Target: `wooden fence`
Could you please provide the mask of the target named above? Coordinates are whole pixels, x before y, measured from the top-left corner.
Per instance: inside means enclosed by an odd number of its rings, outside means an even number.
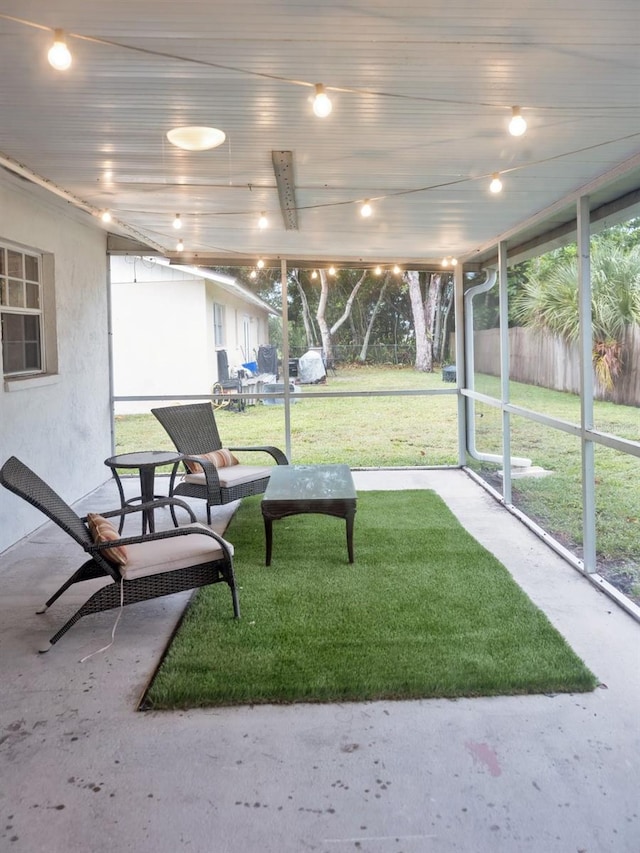
[[[555,336],[523,327],[514,327],[509,330],[510,348],[510,376],[512,380],[567,392],[580,393],[579,353],[577,345],[572,345]],[[635,325],[627,328],[623,343],[624,370],[612,390],[608,391],[595,381],[594,398],[626,405],[640,406],[640,326]],[[500,366],[500,351],[499,328],[474,332],[474,355],[476,372],[499,376]]]

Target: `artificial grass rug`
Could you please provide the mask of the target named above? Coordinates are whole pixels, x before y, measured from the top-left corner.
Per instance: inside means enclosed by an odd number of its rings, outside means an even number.
[[[345,701],[586,691],[595,688],[596,679],[547,619],[518,586],[503,565],[466,532],[440,498],[429,490],[359,492],[355,528],[355,564],[348,564],[344,521],[321,515],[299,515],[273,522],[273,565],[265,567],[264,527],[258,497],[245,499],[224,535],[235,545],[235,568],[242,619],[233,620],[230,593],[225,583],[206,587],[197,592],[143,701],[142,708],[168,709],[238,704]]]

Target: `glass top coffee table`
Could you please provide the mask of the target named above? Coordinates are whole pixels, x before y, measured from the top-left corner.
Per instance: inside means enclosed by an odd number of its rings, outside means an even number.
[[[316,513],[329,515],[345,519],[349,562],[354,563],[353,534],[357,495],[350,469],[347,465],[280,465],[273,468],[261,506],[265,525],[266,545],[266,566],[271,565],[272,547],[272,522],[287,516],[306,513]]]

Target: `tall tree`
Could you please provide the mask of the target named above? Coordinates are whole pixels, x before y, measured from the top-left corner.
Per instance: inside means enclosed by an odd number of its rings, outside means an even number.
[[[334,360],[333,347],[333,337],[338,330],[350,316],[355,298],[367,276],[367,270],[362,271],[360,277],[353,286],[346,302],[341,316],[330,326],[326,316],[330,301],[329,294],[329,280],[325,270],[320,269],[319,274],[321,286],[320,295],[316,316],[321,336],[324,356],[327,363],[332,364]]]
[[[622,369],[624,360],[623,341],[626,327],[633,323],[640,324],[640,244],[627,251],[619,243],[604,236],[593,240],[591,256],[591,281],[594,371],[604,388],[612,388]],[[534,266],[514,301],[513,316],[524,325],[546,330],[572,343],[578,340],[579,326],[578,266],[576,258],[566,258],[553,266],[541,265],[542,274],[536,275]]]
[[[362,347],[358,359],[362,364],[366,361],[369,343],[373,327],[377,316],[384,299],[385,293],[390,280],[390,273],[386,272],[383,283],[379,293],[378,298],[371,312],[364,337]]]

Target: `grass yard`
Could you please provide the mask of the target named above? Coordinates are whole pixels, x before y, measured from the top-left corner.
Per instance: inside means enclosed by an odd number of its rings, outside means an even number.
[[[417,390],[454,391],[454,386],[442,381],[440,373],[422,375],[409,368],[352,367],[339,369],[336,375],[330,375],[326,385],[306,386],[291,409],[292,461],[299,463],[348,463],[352,468],[371,467],[457,465],[457,399],[455,393],[422,397],[388,397],[366,396],[344,399],[325,396],[330,393]],[[513,503],[579,556],[582,548],[582,509],[580,448],[578,438],[514,415],[512,419],[511,454],[531,459],[533,465],[552,473],[547,476],[513,481]],[[600,446],[596,447],[596,488],[598,568],[613,584],[640,603],[640,490],[629,486],[640,481],[640,459]],[[284,406],[257,404],[240,413],[218,410],[217,418],[224,445],[271,444],[285,448]],[[168,437],[153,415],[130,415],[116,417],[116,453],[143,449],[174,449]],[[579,422],[580,408],[578,396],[512,382],[512,399],[522,407],[574,423]],[[595,401],[595,423],[600,430],[636,441],[640,436],[640,409]],[[484,404],[476,404],[476,442],[479,452],[501,453],[501,416],[498,410]],[[470,464],[498,489],[501,483],[496,470],[501,466],[469,460]],[[476,390],[492,396],[500,395],[498,377],[476,376]],[[323,395],[316,399],[304,399],[307,394]]]

